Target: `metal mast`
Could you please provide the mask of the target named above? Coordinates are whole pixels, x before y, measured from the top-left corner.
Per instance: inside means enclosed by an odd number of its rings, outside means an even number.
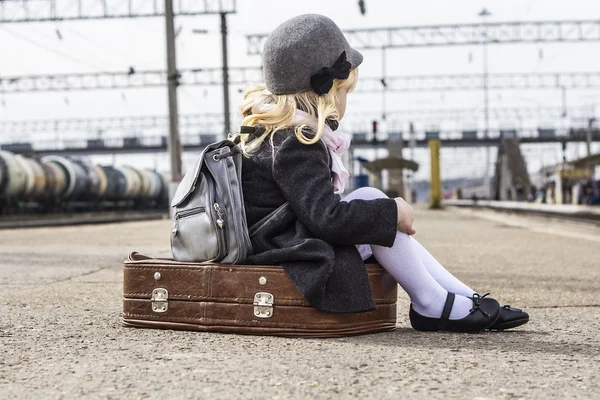
[[[181,154],[182,150],[179,136],[177,95],[178,75],[176,64],[174,21],[172,0],[165,0],[166,39],[167,49],[167,68],[169,123],[168,150],[170,162],[171,178],[169,186],[169,200],[173,197],[176,188],[182,177],[182,165]]]

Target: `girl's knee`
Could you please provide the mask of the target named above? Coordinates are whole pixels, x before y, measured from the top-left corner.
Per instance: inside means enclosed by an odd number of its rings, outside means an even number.
[[[402,232],[398,231],[396,235],[396,241],[407,242],[411,240],[411,236],[404,232]]]
[[[351,195],[356,195],[352,197],[357,199],[370,200],[384,198],[388,198],[388,196],[380,190],[372,187],[362,187],[352,192]]]

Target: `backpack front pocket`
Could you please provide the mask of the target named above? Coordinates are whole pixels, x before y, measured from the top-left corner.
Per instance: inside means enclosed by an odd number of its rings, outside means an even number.
[[[222,239],[223,235],[219,229],[211,213],[208,213],[206,207],[201,206],[183,210],[177,211],[173,220],[173,226],[171,238],[171,243],[174,254],[179,261],[215,261],[220,259],[223,255],[225,246]]]

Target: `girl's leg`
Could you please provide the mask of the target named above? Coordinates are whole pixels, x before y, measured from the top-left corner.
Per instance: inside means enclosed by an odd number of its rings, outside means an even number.
[[[414,310],[425,317],[439,318],[443,310],[448,292],[436,282],[426,269],[410,237],[406,234],[397,231],[395,243],[391,248],[380,246],[372,245],[371,248],[379,263],[387,270],[409,295]],[[449,319],[462,319],[468,315],[473,304],[471,299],[457,294]],[[353,192],[343,200],[350,201],[354,199],[372,199],[386,197],[381,191],[371,188],[363,188]]]
[[[431,276],[446,290],[460,295],[469,297],[473,295],[475,291],[459,280],[443,267],[417,240],[411,237],[411,241],[420,259]],[[344,202],[359,198],[364,200],[379,198],[383,195],[381,192],[372,188],[363,188],[354,191],[344,198]],[[373,254],[368,252],[369,248],[367,245],[360,245],[359,250],[364,259]],[[363,254],[369,254],[365,258]]]
[[[411,237],[411,242],[423,264],[432,277],[446,290],[460,295],[469,297],[473,295],[475,291],[455,277],[440,264],[417,240]]]
[[[391,248],[374,245],[370,246],[379,263],[387,270],[409,295],[414,310],[425,317],[439,318],[442,314],[448,293],[428,272],[417,252],[410,236],[401,232],[397,232],[394,244]],[[473,306],[472,300],[457,293],[449,319],[461,319],[467,316]]]

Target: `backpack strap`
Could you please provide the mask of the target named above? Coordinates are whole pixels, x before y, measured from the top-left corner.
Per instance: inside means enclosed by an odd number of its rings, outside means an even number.
[[[252,126],[246,126],[242,125],[240,128],[240,133],[243,134],[251,134],[255,133],[256,129],[256,127]]]
[[[221,159],[235,155],[241,153],[241,149],[238,143],[237,145],[229,147],[228,151],[223,153],[214,155],[213,158],[217,161]]]

